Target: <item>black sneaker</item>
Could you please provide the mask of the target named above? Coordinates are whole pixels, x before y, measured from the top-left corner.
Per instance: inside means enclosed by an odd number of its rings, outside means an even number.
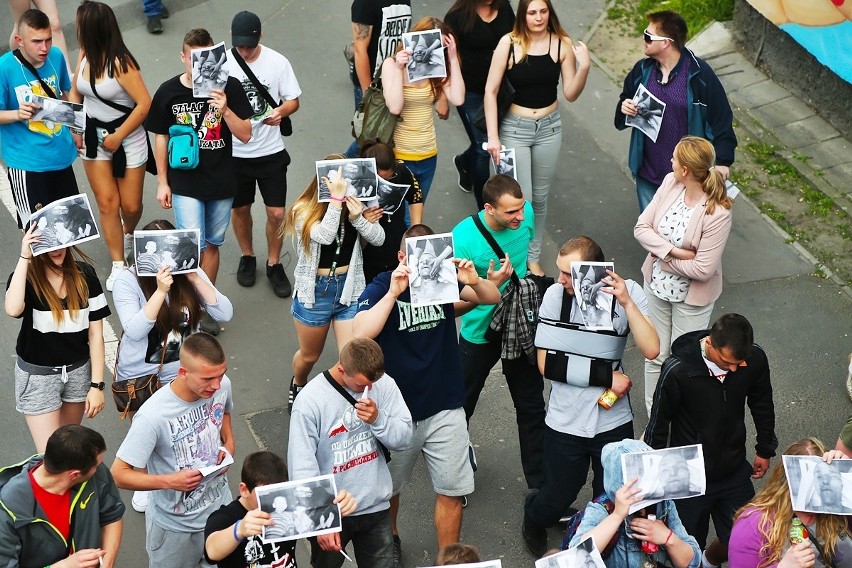
[[[205,311],[203,311],[200,322],[200,330],[211,335],[216,336],[220,333],[221,329],[219,323],[211,316]]]
[[[401,543],[400,539],[398,535],[393,535],[393,568],[403,568],[404,565],[402,561],[401,547]]]
[[[292,409],[295,399],[304,387],[305,385],[300,386],[295,384],[295,378],[294,375],[291,379],[289,388],[288,401],[288,414],[292,413]]]
[[[237,278],[238,284],[244,287],[252,287],[256,281],[256,256],[241,256],[240,259],[237,272]]]
[[[163,25],[161,19],[161,15],[157,15],[155,16],[151,16],[147,18],[147,31],[152,34],[158,34],[162,33],[163,29]]]
[[[463,167],[461,155],[456,155],[453,159],[453,161],[458,173],[458,185],[461,190],[469,193],[473,191],[472,181],[469,172]]]
[[[547,550],[547,536],[546,529],[535,525],[529,522],[525,514],[522,527],[522,536],[528,551],[537,559],[541,558]]]
[[[288,298],[292,293],[292,286],[281,263],[279,263],[271,266],[267,265],[266,270],[267,277],[271,284],[275,295],[280,298]]]

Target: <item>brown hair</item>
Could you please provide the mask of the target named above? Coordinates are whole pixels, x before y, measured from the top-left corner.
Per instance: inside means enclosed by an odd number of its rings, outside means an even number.
[[[286,212],[284,219],[279,229],[279,236],[283,237],[287,235],[295,237],[300,240],[306,254],[310,254],[311,230],[314,225],[320,222],[327,212],[329,202],[317,202],[319,189],[317,177],[314,176],[302,194],[297,198]],[[329,154],[323,160],[337,160],[346,158],[341,154]],[[346,206],[345,201],[342,206],[341,216],[346,214]],[[301,228],[297,234],[297,228],[300,224]]]
[[[434,234],[434,230],[424,224],[415,224],[405,231],[401,240],[400,249],[405,254],[405,243],[407,238],[425,236]]]
[[[744,316],[734,313],[721,315],[713,324],[709,335],[713,347],[718,350],[727,347],[736,359],[745,360],[750,356],[753,348],[753,329],[750,323]]]
[[[570,239],[563,244],[559,251],[558,256],[566,256],[576,251],[580,253],[583,261],[604,262],[605,258],[603,251],[596,241],[586,235],[575,237]]]
[[[454,543],[446,546],[439,551],[436,562],[438,566],[447,565],[451,565],[480,562],[480,556],[477,547],[468,544],[460,543]]]
[[[657,24],[660,35],[670,38],[673,42],[676,49],[681,52],[684,48],[688,33],[688,29],[686,21],[678,12],[668,10],[651,13],[647,15],[647,19],[651,23]]]
[[[461,22],[461,28],[454,31],[454,35],[471,32],[479,19],[477,8],[482,3],[481,0],[456,0],[452,7],[447,11],[447,16],[454,12],[459,12],[459,19]],[[492,5],[495,10],[500,11],[506,9],[512,10],[508,0],[495,0]]]
[[[695,136],[684,136],[675,147],[675,154],[681,165],[687,168],[694,178],[702,184],[703,191],[706,196],[705,214],[712,215],[717,204],[729,210],[734,202],[728,197],[724,179],[722,174],[714,168],[716,157],[715,150],[710,142],[703,138]]]
[[[241,482],[245,484],[248,491],[252,491],[256,486],[289,481],[285,460],[273,452],[267,451],[259,451],[250,454],[245,457],[241,472]]]
[[[193,28],[186,32],[182,44],[183,48],[187,47],[194,48],[214,46],[214,43],[212,37],[206,29],[200,28]]]
[[[532,0],[519,0],[514,27],[510,34],[511,44],[521,46],[521,56],[517,61],[523,61],[527,54],[531,43],[531,38],[526,19],[526,13]],[[554,10],[551,0],[541,0],[546,4],[548,11],[548,31],[556,36],[559,41],[565,39],[570,43],[572,43],[567,33],[562,27]]]
[[[515,199],[523,198],[523,192],[520,186],[516,180],[510,176],[503,174],[496,174],[487,180],[483,187],[482,197],[484,202],[496,207],[500,199],[505,195],[509,195]]]
[[[48,16],[43,12],[37,9],[27,9],[20,17],[18,21],[18,30],[20,30],[24,25],[34,30],[41,30],[50,29],[51,25]]]
[[[395,154],[392,148],[388,145],[375,138],[370,138],[365,141],[360,150],[360,157],[365,158],[374,158],[376,161],[376,166],[378,170],[387,170],[394,169],[396,162]]]
[[[37,297],[50,308],[54,320],[58,325],[62,320],[66,308],[72,321],[77,321],[80,310],[88,306],[89,289],[83,271],[80,266],[81,261],[90,263],[93,261],[75,246],[66,247],[66,253],[62,264],[57,267],[47,253],[33,257],[27,268],[27,280],[33,288]],[[62,273],[66,296],[63,301],[48,280],[48,270]]]
[[[181,347],[180,354],[181,367],[187,367],[185,359],[185,355],[200,358],[210,364],[216,365],[224,363],[226,359],[225,353],[220,343],[212,335],[202,332],[198,332],[190,335],[185,339]]]
[[[350,376],[361,374],[373,383],[381,378],[384,373],[384,358],[380,347],[374,340],[364,337],[356,337],[344,346],[340,353],[340,364],[344,369],[346,374]]]
[[[438,28],[443,36],[454,35],[452,29],[441,20],[434,17],[423,17],[416,22],[410,29],[411,32],[417,32],[426,31]],[[449,82],[449,74],[448,76],[437,78],[429,78],[432,94],[434,99],[438,98],[440,89]],[[403,48],[400,41],[399,49]],[[443,50],[443,46],[438,48]]]
[[[114,13],[108,4],[88,0],[84,0],[77,9],[76,16],[78,43],[87,60],[92,76],[97,79],[105,74],[114,78],[117,65],[123,75],[131,68],[140,69],[139,65],[124,43],[121,32]]]

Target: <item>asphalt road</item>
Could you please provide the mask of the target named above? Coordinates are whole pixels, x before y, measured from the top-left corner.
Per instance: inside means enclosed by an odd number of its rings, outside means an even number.
[[[736,311],[749,317],[772,365],[779,437],[782,446],[810,434],[832,443],[852,408],[843,391],[844,359],[852,348],[852,303],[833,283],[810,276],[812,269],[747,203],[736,203],[734,228],[724,257],[725,289],[715,313]],[[301,108],[293,118],[294,135],[286,141],[293,160],[289,176],[289,202],[297,196],[313,174],[314,160],[347,147],[353,99],[342,48],[350,39],[348,2],[337,0],[265,2],[209,0],[172,14],[161,37],[148,35],[143,26],[126,30],[124,39],[141,64],[150,91],[183,69],[178,57],[185,29],[207,26],[216,40],[229,41],[229,25],[233,14],[245,8],[257,12],[264,23],[263,43],[288,55],[302,87]],[[631,236],[637,213],[633,184],[625,172],[627,135],[613,130],[611,115],[619,89],[595,70],[579,102],[563,105],[564,140],[559,172],[552,188],[542,264],[552,272],[557,247],[571,236],[586,233],[599,241],[621,275],[639,280],[643,251]],[[219,287],[234,302],[235,316],[219,337],[229,356],[229,374],[234,384],[237,460],[262,446],[285,453],[288,425],[285,404],[291,357],[297,347],[288,301],[276,298],[260,274],[255,289],[241,289],[234,280],[239,251],[231,235],[223,248]],[[478,546],[484,558],[501,558],[505,567],[533,566],[520,537],[523,498],[526,492],[521,471],[512,404],[502,377],[492,374],[470,428],[478,453],[477,489],[466,510],[462,539]],[[439,166],[424,218],[436,231],[446,231],[476,207],[472,196],[458,191],[451,159],[467,142],[456,114],[439,126]],[[407,566],[434,564],[433,495],[421,463],[411,487],[403,494],[400,529]],[[4,432],[4,462],[13,463],[34,452],[23,418],[14,411],[12,370],[18,321],[5,317],[0,325],[2,352],[6,354],[4,396],[0,398],[0,431]],[[583,37],[604,5],[601,1],[554,0],[563,24],[574,37]],[[133,511],[128,507],[119,566],[144,567],[144,517]],[[87,423],[106,435],[110,463],[130,424],[120,421],[109,401],[105,412]],[[16,260],[20,235],[11,216],[0,213],[1,262],[10,272]],[[155,180],[147,176],[143,223],[159,217],[172,218],[155,202]],[[450,0],[414,1],[414,17],[445,14]],[[102,243],[94,241],[83,248],[96,259],[102,279],[108,274],[109,261]],[[641,357],[630,349],[625,362],[641,393]],[[647,419],[640,397],[634,397],[635,429],[640,433]],[[315,369],[318,373],[336,360],[332,340]],[[255,224],[255,245],[262,245],[262,223]],[[299,560],[306,566],[306,547],[299,543]],[[580,505],[591,497],[588,487],[577,498]],[[77,181],[89,190],[81,166]],[[238,468],[229,476],[234,487],[238,481]],[[255,205],[255,219],[262,219],[262,206]],[[120,329],[116,316],[110,317],[113,328]],[[551,531],[551,545],[556,545],[557,532]]]

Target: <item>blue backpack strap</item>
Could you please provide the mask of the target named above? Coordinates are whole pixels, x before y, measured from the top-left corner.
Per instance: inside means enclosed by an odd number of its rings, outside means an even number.
[[[560,547],[561,551],[570,548],[570,543],[576,534],[579,527],[582,521],[586,508],[585,507],[571,516],[567,523],[567,528]],[[609,515],[614,511],[615,505],[613,501],[604,493],[594,498],[592,502],[600,505],[604,507]],[[603,558],[607,558],[613,550],[618,539],[619,534],[617,531],[613,538],[601,553]]]

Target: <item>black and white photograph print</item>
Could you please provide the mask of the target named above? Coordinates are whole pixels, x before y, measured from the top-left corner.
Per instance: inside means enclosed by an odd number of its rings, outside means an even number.
[[[459,292],[456,267],[453,261],[454,247],[452,233],[438,234],[406,238],[406,256],[409,269],[409,287],[412,307],[435,305],[455,302],[459,300]]]
[[[390,216],[394,214],[397,210],[403,209],[402,204],[411,185],[407,184],[394,184],[380,177],[378,179],[378,190],[377,199],[375,203],[383,210],[383,214]]]
[[[502,568],[502,562],[499,558],[494,560],[484,561],[481,562],[471,563],[453,564],[459,568]],[[435,566],[430,567],[423,567],[426,568],[439,568]]]
[[[658,136],[666,107],[666,103],[656,97],[646,89],[644,85],[640,84],[634,97],[637,107],[637,114],[634,116],[626,116],[625,124],[638,129],[644,133],[650,139],[655,142]]]
[[[612,313],[613,303],[615,299],[613,295],[603,292],[602,289],[609,286],[602,280],[608,276],[606,270],[614,271],[614,264],[610,262],[601,262],[583,261],[571,263],[572,281],[575,297],[581,312],[585,327],[591,330],[613,330]]]
[[[621,456],[623,478],[627,480],[637,478],[638,480],[634,486],[642,490],[637,496],[644,500],[629,507],[629,514],[662,500],[674,500],[704,495],[706,491],[706,478],[702,445],[699,444],[651,451],[625,454]]]
[[[34,233],[39,233],[38,242],[30,246],[34,256],[49,252],[99,238],[100,236],[87,194],[79,194],[57,200],[43,207],[32,214],[29,221],[30,225],[35,225]]]
[[[435,29],[419,32],[402,33],[403,48],[411,50],[411,57],[407,67],[408,82],[412,83],[423,79],[447,77],[447,70],[442,37],[440,30]]]
[[[791,496],[792,507],[794,511],[829,514],[852,515],[852,459],[834,459],[829,465],[819,456],[784,455],[782,456]]]
[[[515,148],[503,148],[500,152],[500,159],[499,164],[496,165],[494,173],[507,175],[517,180],[516,174]]]
[[[316,162],[316,169],[318,188],[318,202],[328,202],[332,201],[330,190],[322,178],[327,178],[330,182],[334,182],[340,174],[347,184],[346,196],[352,196],[361,201],[369,201],[377,199],[379,178],[377,171],[376,163],[374,158],[356,158],[352,159],[322,160]]]
[[[576,546],[549,556],[543,557],[535,562],[535,568],[605,568],[605,564],[600,553],[594,543],[593,537],[589,536]]]
[[[268,512],[275,524],[264,528],[262,540],[266,542],[285,541],[342,531],[341,514],[338,505],[333,503],[337,490],[333,475],[325,475],[307,479],[259,486],[255,489],[259,508],[263,511]]]
[[[193,98],[208,98],[213,89],[224,90],[228,77],[228,71],[225,65],[226,57],[226,49],[223,41],[213,46],[191,50]]]
[[[65,125],[78,130],[83,130],[85,127],[85,116],[83,104],[61,100],[34,94],[29,94],[25,97],[27,102],[32,102],[41,108],[33,114],[30,120],[35,121],[42,121]]]
[[[200,229],[175,229],[173,230],[138,230],[133,233],[134,239],[134,255],[136,271],[138,276],[156,276],[161,267],[168,266],[173,274],[182,274],[195,271],[199,268],[200,258]]]

